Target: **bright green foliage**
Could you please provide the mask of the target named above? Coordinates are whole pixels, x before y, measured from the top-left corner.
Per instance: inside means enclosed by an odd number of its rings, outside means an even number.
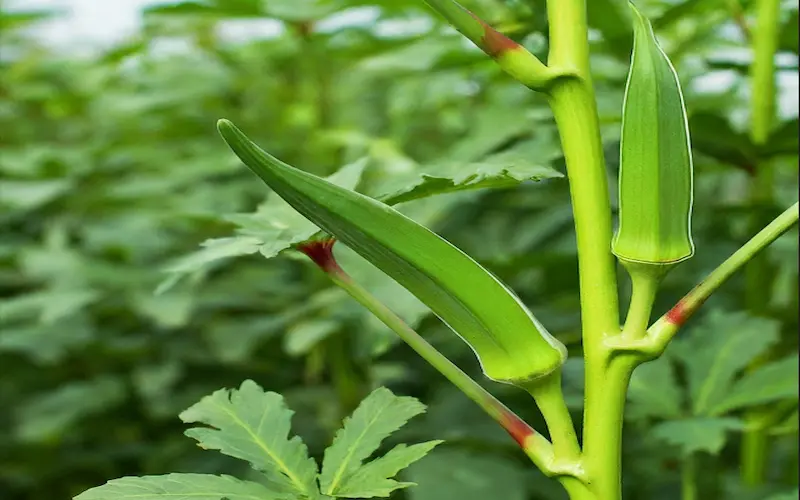
[[[532,162],[533,155],[541,152],[541,144],[533,142],[507,151],[491,155],[479,160],[464,163],[451,160],[382,177],[366,185],[362,180],[366,165],[363,159],[344,166],[326,179],[337,186],[366,193],[390,205],[452,192],[491,188],[497,189],[516,186],[524,182],[563,177],[561,173],[551,167]],[[236,236],[210,239],[202,243],[202,249],[185,256],[170,265],[166,270],[173,275],[162,283],[158,292],[165,292],[171,288],[185,275],[209,270],[225,259],[258,253],[267,258],[277,256],[294,245],[307,240],[320,233],[319,228],[300,214],[278,196],[270,196],[253,213],[228,215],[226,219],[237,226]],[[497,138],[506,139],[521,131],[515,125],[506,132],[496,130],[483,134],[485,144],[474,141],[454,151],[453,157],[473,158],[496,144]],[[493,124],[494,120],[488,119],[488,123]],[[543,159],[551,160],[551,156]]]
[[[529,180],[537,181],[542,179],[564,177],[551,167],[532,163],[531,156],[537,152],[512,150],[490,156],[481,161],[469,163],[453,162],[434,165],[419,172],[412,172],[391,177],[373,190],[378,194],[377,198],[390,205],[439,194],[474,189],[513,187]]]
[[[259,148],[230,122],[221,119],[219,126],[220,133],[243,162],[298,211],[350,247],[413,293],[468,343],[475,351],[487,376],[496,380],[508,381],[534,379],[547,375],[560,367],[566,358],[565,347],[549,334],[512,292],[502,283],[468,256],[439,236],[378,201],[334,185],[322,179],[284,164]]]
[[[277,196],[270,196],[254,213],[232,215],[227,218],[239,226],[236,236],[207,240],[201,244],[204,248],[182,258],[167,269],[173,276],[162,284],[159,291],[165,291],[174,285],[182,275],[203,270],[220,260],[258,252],[266,258],[271,258],[295,244],[306,241],[320,231],[316,226],[290,207],[287,203]],[[355,189],[359,183],[365,166],[363,161],[344,166],[326,179],[332,183],[348,189]]]
[[[102,486],[87,491],[77,496],[74,500],[156,500],[180,498],[198,500],[218,500],[222,499],[233,500],[281,500],[291,498],[284,495],[278,495],[260,484],[248,481],[242,481],[233,477],[204,474],[174,473],[161,476],[128,477],[112,480]]]
[[[655,438],[677,446],[685,456],[697,452],[719,454],[731,433],[743,431],[747,425],[734,413],[746,408],[780,402],[790,403],[798,399],[798,356],[793,355],[768,363],[751,372],[744,371],[752,362],[776,345],[779,338],[777,321],[750,316],[742,312],[711,310],[700,323],[682,334],[660,359],[641,365],[633,374],[629,395],[630,402],[629,415],[634,418],[661,421],[651,428]],[[685,375],[688,387],[682,389],[675,374],[678,370]]]
[[[183,4],[162,16],[152,10],[128,38],[100,41],[78,55],[65,35],[55,47],[37,39],[37,33],[51,34],[49,21],[71,22],[20,1],[1,2],[0,23],[0,422],[0,499],[53,500],[70,498],[111,478],[188,471],[230,475],[260,483],[260,474],[246,462],[203,450],[180,432],[177,414],[207,394],[249,378],[282,395],[293,410],[292,434],[300,435],[317,461],[355,402],[382,384],[424,401],[430,408],[403,428],[409,442],[448,439],[397,479],[419,484],[392,496],[413,500],[564,500],[561,485],[535,472],[503,430],[353,300],[303,259],[264,259],[258,251],[201,265],[167,292],[152,296],[166,269],[207,240],[250,248],[228,214],[253,214],[266,199],[271,213],[303,218],[254,178],[219,140],[213,123],[227,116],[272,154],[324,178],[366,157],[368,164],[356,191],[373,197],[396,176],[415,182],[445,165],[462,165],[461,173],[499,154],[520,150],[528,164],[566,169],[548,100],[513,80],[419,0],[287,0],[160,0],[160,4]],[[767,144],[756,148],[749,139],[751,43],[737,28],[730,1],[639,0],[680,77],[690,126],[695,168],[693,232],[698,252],[665,279],[653,314],[661,314],[759,228],[750,219],[773,216],[797,201],[797,2],[781,2],[775,126]],[[446,238],[506,282],[570,350],[570,367],[582,368],[575,236],[568,182],[556,179],[501,189],[474,189],[402,203],[397,210]],[[685,365],[670,346],[666,382],[649,376],[632,388],[624,424],[624,499],[677,500],[680,486],[681,451],[652,436],[652,425],[675,418],[655,414],[675,407],[656,399],[660,391],[678,392],[684,419],[691,414]],[[797,499],[797,415],[792,397],[766,404],[766,413],[785,407],[788,415],[769,428],[769,492],[749,494],[738,484],[740,440],[735,429],[718,457],[698,456],[698,499],[771,500],[773,492],[795,492],[779,500]],[[623,94],[632,38],[610,36],[625,30],[602,0],[586,1],[591,31],[590,56],[609,182],[616,183]],[[343,269],[475,379],[482,376],[470,347],[450,333],[414,296],[338,242],[333,251]],[[797,352],[798,306],[796,229],[768,249],[761,297],[770,304],[756,314],[779,322],[782,340],[769,350],[777,363]],[[462,0],[465,6],[545,61],[548,49],[546,5],[571,2]],[[741,274],[722,287],[704,308],[746,309],[750,286]],[[490,384],[493,393],[544,431],[528,394],[511,386]],[[583,408],[583,372],[570,381],[563,373],[576,426]],[[675,338],[726,336],[736,325],[706,330],[697,316]],[[775,197],[757,199],[750,194],[762,187],[751,174],[763,164]],[[336,332],[316,337],[310,324],[336,323]],[[752,35],[755,2],[740,1]],[[747,370],[736,373],[724,396],[749,376]],[[82,12],[117,2],[91,1],[75,11]],[[380,145],[390,145],[396,157],[381,156]],[[342,386],[358,389],[359,398],[349,399]],[[337,10],[314,25],[295,21],[316,18]]]
[[[364,400],[349,418],[345,419],[343,427],[336,435],[332,444],[326,451],[320,476],[320,488],[326,494],[335,496],[353,473],[362,467],[362,462],[374,452],[384,439],[404,425],[409,419],[424,412],[424,406],[413,398],[395,396],[387,389],[379,388]]]
[[[293,412],[286,407],[282,396],[273,392],[264,392],[254,381],[247,380],[236,390],[222,389],[205,398],[179,415],[182,421],[189,423],[201,423],[211,427],[195,427],[186,431],[186,435],[195,439],[202,448],[218,450],[225,454],[250,462],[254,468],[265,473],[271,482],[282,492],[294,492],[306,498],[314,499],[318,497],[316,484],[317,466],[309,456],[306,446],[298,436],[288,438],[291,417]]]
[[[422,458],[442,441],[429,441],[429,442],[408,446],[404,444],[398,445],[383,456],[368,463],[343,479],[339,486],[331,489],[329,494],[336,497],[356,498],[388,497],[394,490],[415,485],[417,483],[405,482],[399,482],[391,478],[404,468]]]
[[[288,438],[293,412],[286,407],[283,396],[273,392],[266,392],[251,380],[245,380],[239,389],[222,389],[206,397],[179,415],[184,422],[205,424],[210,427],[195,427],[186,431],[186,435],[197,440],[201,448],[215,450],[246,461],[263,474],[257,474],[266,485],[236,479],[232,477],[198,474],[171,474],[163,476],[125,477],[87,491],[78,496],[74,500],[106,500],[136,498],[145,500],[177,497],[204,500],[320,500],[331,497],[354,498],[388,497],[392,491],[416,484],[391,479],[399,472],[423,457],[442,441],[430,441],[412,445],[399,444],[385,454],[365,464],[365,460],[374,454],[384,440],[414,417],[425,411],[425,406],[414,398],[396,396],[386,388],[378,388],[363,400],[337,433],[332,445],[326,450],[321,474],[300,437]]]
[[[680,83],[671,63],[657,41],[650,22],[631,5],[634,16],[635,39],[624,103],[620,157],[619,204],[619,227],[613,243],[613,251],[621,260],[660,265],[679,262],[693,256],[694,250],[691,235],[692,182],[693,169],[686,114]]]
[[[675,420],[664,422],[653,427],[652,431],[654,436],[668,443],[679,447],[682,453],[687,456],[697,452],[704,452],[715,455],[719,453],[726,442],[726,435],[729,431],[742,429],[743,424],[740,420],[732,418],[710,418],[699,417],[680,420]]]
[[[799,384],[798,377],[798,355],[793,355],[764,365],[752,372],[745,375],[733,385],[731,389],[711,412],[715,414],[720,414],[743,407],[769,403],[781,400],[798,398],[798,388]]]
[[[714,415],[714,409],[728,396],[734,377],[778,340],[778,323],[767,319],[751,317],[744,313],[715,310],[707,316],[702,324],[697,327],[692,333],[675,346],[675,354],[686,366],[689,389],[691,395],[693,412],[697,415]]]

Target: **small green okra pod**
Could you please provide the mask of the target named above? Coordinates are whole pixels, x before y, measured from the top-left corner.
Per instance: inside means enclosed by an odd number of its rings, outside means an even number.
[[[683,98],[678,77],[671,63],[659,44],[649,21],[631,4],[634,23],[634,44],[624,101],[620,158],[619,195],[619,226],[613,242],[613,252],[623,263],[649,265],[665,268],[691,257],[694,251],[691,233],[691,215],[693,199],[693,169],[687,120]]]
[[[338,186],[316,176],[285,164],[260,149],[229,121],[220,119],[218,126],[221,135],[239,158],[283,199],[305,217],[352,249],[407,289],[424,303],[471,347],[478,357],[485,374],[494,380],[515,383],[539,379],[559,370],[566,358],[566,347],[549,334],[519,299],[498,279],[463,252],[436,234],[385,204],[356,192]],[[330,267],[325,272],[337,272],[335,265]]]

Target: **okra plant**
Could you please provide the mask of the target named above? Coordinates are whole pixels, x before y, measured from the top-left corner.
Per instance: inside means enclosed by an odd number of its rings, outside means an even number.
[[[361,165],[349,165],[330,178],[321,178],[286,164],[263,151],[229,120],[219,120],[218,131],[237,157],[310,224],[282,232],[265,256],[286,252],[304,253],[332,282],[365,307],[509,433],[535,466],[561,484],[573,500],[619,500],[622,496],[621,477],[622,422],[629,382],[636,367],[659,358],[677,333],[717,288],[799,220],[797,202],[756,234],[670,309],[651,323],[654,300],[664,275],[694,254],[692,237],[693,171],[690,134],[679,78],[648,20],[631,3],[624,12],[631,25],[632,51],[623,107],[620,154],[618,223],[614,230],[596,106],[590,70],[585,0],[548,0],[550,46],[547,64],[452,0],[427,0],[430,6],[524,86],[547,97],[558,127],[567,168],[577,241],[585,375],[584,412],[580,438],[563,396],[561,375],[568,352],[505,283],[457,247],[392,207],[398,203],[453,191],[520,183],[503,172],[443,181],[433,173],[406,186],[359,192],[347,180]],[[280,397],[246,380],[238,390],[219,390],[180,415],[184,422],[207,424],[186,432],[202,446],[247,461],[258,471],[259,480],[245,481],[225,476],[178,474],[114,480],[75,497],[80,500],[185,497],[212,500],[358,498],[383,497],[410,484],[392,479],[398,472],[430,451],[439,441],[400,446],[365,464],[382,440],[424,409],[415,399],[395,396],[383,387],[370,394],[346,421],[325,453],[320,469],[298,437],[288,438],[290,413]],[[528,391],[544,418],[547,430],[535,430],[424,339],[338,264],[334,243],[347,246],[414,295],[474,351],[487,378]],[[631,299],[621,323],[616,265],[623,267],[632,285]],[[739,406],[735,392],[718,404],[722,411]]]

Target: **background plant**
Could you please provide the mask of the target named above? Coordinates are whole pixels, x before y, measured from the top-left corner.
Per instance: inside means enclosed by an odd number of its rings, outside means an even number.
[[[89,60],[74,60],[37,46],[20,31],[3,29],[4,44],[18,51],[3,62],[2,241],[2,320],[3,378],[2,490],[4,498],[65,498],[112,477],[182,470],[243,474],[234,461],[194,451],[175,415],[207,393],[251,377],[269,390],[282,392],[296,412],[294,427],[318,457],[345,414],[375,385],[383,384],[430,403],[429,414],[408,426],[409,438],[448,440],[408,476],[421,484],[407,493],[413,498],[442,498],[442,491],[465,497],[503,488],[509,498],[559,498],[525,463],[506,436],[352,301],[334,289],[307,263],[266,262],[256,254],[222,262],[186,278],[155,299],[150,293],[165,277],[160,271],[206,238],[230,236],[233,224],[278,232],[262,215],[221,218],[220,213],[252,213],[264,192],[221,146],[212,125],[217,116],[229,116],[282,159],[327,174],[352,161],[365,157],[363,183],[396,179],[467,162],[514,165],[530,177],[551,178],[564,166],[545,101],[509,79],[415,2],[379,4],[384,22],[418,18],[424,36],[387,36],[370,28],[326,26],[321,20],[355,3],[281,10],[279,3],[264,11],[242,2],[193,13],[191,6],[151,12],[141,37]],[[747,140],[749,63],[737,16],[724,2],[642,3],[684,82],[696,159],[695,238],[698,255],[669,275],[655,309],[663,311],[754,232],[753,213],[768,220],[796,199],[796,104],[781,105],[766,146]],[[578,358],[575,257],[566,184],[554,180],[497,191],[467,191],[409,205],[415,219],[437,229],[507,281]],[[626,475],[626,493],[634,498],[675,498],[689,431],[655,432],[650,428],[692,415],[683,399],[693,384],[682,373],[690,364],[674,360],[680,415],[641,409],[632,389],[625,455],[639,457]],[[796,236],[785,237],[766,253],[769,283],[754,290],[771,290],[767,307],[747,315],[771,319],[778,336],[772,356],[777,362],[797,350]],[[614,176],[626,58],[603,8],[589,17],[603,35],[595,41],[592,60],[610,174]],[[740,427],[724,424],[723,446],[692,450],[704,493],[725,498],[747,497],[737,475]],[[470,352],[424,315],[424,309],[365,265],[369,287],[452,358],[479,377]],[[477,13],[539,54],[543,49],[543,5],[470,5]],[[796,412],[769,427],[772,434],[766,490],[781,490],[797,483]],[[279,38],[236,44],[225,41],[214,29],[227,19],[250,16],[281,18],[287,29]],[[796,69],[796,6],[778,11],[782,27],[777,82]],[[704,309],[711,322],[715,310],[744,311],[745,280],[737,276]],[[541,426],[525,395],[508,387],[486,385],[535,425]],[[752,195],[754,164],[774,165],[769,199]],[[188,51],[168,54],[152,48],[167,38],[189,40]],[[20,26],[32,18],[3,11],[3,27]],[[580,385],[580,362],[568,363],[568,385]],[[244,238],[208,251],[241,253]],[[722,89],[707,90],[709,75],[728,80]],[[680,333],[688,338],[708,323],[697,320]],[[642,380],[640,398],[663,380]],[[753,6],[743,6],[752,33]],[[730,380],[745,376],[737,365]],[[265,251],[250,240],[249,252]]]

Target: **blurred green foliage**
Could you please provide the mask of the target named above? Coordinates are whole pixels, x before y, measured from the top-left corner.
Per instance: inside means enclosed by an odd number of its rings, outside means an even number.
[[[86,59],[41,45],[28,31],[48,13],[1,11],[0,101],[0,497],[6,500],[67,498],[114,477],[175,472],[249,473],[233,459],[199,450],[184,435],[178,414],[208,393],[252,379],[268,390],[282,393],[295,413],[292,425],[318,459],[345,415],[378,384],[420,398],[430,409],[398,435],[398,440],[446,439],[446,443],[409,470],[405,478],[420,485],[396,496],[412,500],[505,498],[515,500],[561,499],[561,489],[536,472],[499,428],[307,262],[289,256],[265,261],[263,241],[281,237],[277,200],[239,163],[216,134],[215,120],[229,117],[280,159],[323,176],[358,162],[362,181],[403,188],[431,171],[458,173],[458,164],[498,165],[521,158],[545,172],[564,170],[554,123],[544,98],[515,83],[416,0],[185,1],[145,10],[141,32]],[[767,308],[755,317],[744,302],[746,281],[739,275],[713,297],[662,360],[639,368],[631,387],[624,451],[626,498],[661,500],[679,496],[681,461],[690,453],[701,465],[700,488],[708,498],[761,499],[793,491],[798,482],[797,393],[798,266],[796,229],[767,250]],[[642,0],[639,6],[651,19],[683,82],[695,151],[696,183],[694,229],[697,256],[667,276],[655,310],[660,314],[751,235],[754,222],[775,215],[797,198],[797,103],[784,107],[767,146],[754,147],[747,138],[749,47],[726,1]],[[580,411],[581,375],[576,255],[566,179],[553,178],[495,190],[469,190],[399,205],[406,214],[444,235],[506,281],[573,354],[564,371],[571,408]],[[594,71],[611,186],[616,185],[621,105],[630,41],[611,9],[590,1]],[[481,378],[472,353],[406,292],[342,247],[337,249],[342,265],[469,373]],[[742,487],[738,479],[739,411],[754,404],[776,408],[767,485],[755,490]],[[544,2],[472,0],[467,6],[539,55],[547,53]],[[797,74],[797,3],[783,7],[778,82]],[[488,381],[485,385],[540,429],[544,426],[525,393]],[[750,193],[754,166],[776,170],[770,200],[754,199]],[[266,18],[280,21],[280,33],[236,41],[227,35]],[[743,367],[768,348],[776,361],[758,371],[743,375]],[[355,8],[374,16],[369,23],[347,24]],[[215,238],[198,257],[198,245]],[[782,88],[779,103],[794,90]]]

